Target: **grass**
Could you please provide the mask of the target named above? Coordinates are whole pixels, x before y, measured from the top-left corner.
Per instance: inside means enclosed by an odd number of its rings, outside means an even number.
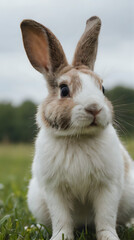
[[[20,144],[18,145],[0,145],[0,240],[21,240],[23,239],[28,240],[32,240],[36,239],[40,240],[43,239],[47,240],[50,239],[51,233],[51,229],[45,229],[44,226],[38,225],[33,217],[28,210],[26,200],[27,188],[29,179],[31,174],[30,171],[34,150],[33,145],[28,145]],[[118,228],[118,232],[121,240],[134,240],[134,228],[124,228],[120,226]],[[96,240],[95,233],[89,233],[83,230],[81,233],[75,232],[76,237],[74,238],[77,240]],[[129,140],[125,139],[125,144],[134,160],[134,140],[130,139]]]

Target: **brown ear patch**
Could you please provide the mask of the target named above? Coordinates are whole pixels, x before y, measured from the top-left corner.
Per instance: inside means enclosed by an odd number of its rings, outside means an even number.
[[[41,72],[45,71],[42,69],[46,69],[47,72],[50,65],[49,56],[49,52],[48,43],[45,31],[43,31],[43,26],[41,25],[36,24],[36,22],[27,20],[21,23],[21,27],[23,36],[23,41],[26,52],[29,59],[34,68],[40,72]]]
[[[77,45],[74,56],[73,62],[73,66],[76,66],[85,65],[89,67],[89,69],[93,70],[94,69],[94,65],[96,58],[97,51],[98,45],[98,37],[100,30],[101,25],[101,21],[98,17],[94,16],[87,20],[86,27],[84,32]]]
[[[24,46],[28,57],[30,61],[34,68],[45,75],[48,81],[48,82],[51,86],[55,86],[55,79],[59,71],[63,68],[68,65],[63,49],[60,43],[53,33],[47,28],[44,26],[34,21],[30,20],[25,20],[21,23],[21,27],[22,33]]]
[[[58,73],[60,70],[66,66],[68,66],[68,63],[62,47],[60,43],[54,34],[47,28],[45,28],[47,34],[49,45],[50,56],[50,60],[52,65],[52,70],[54,73]]]

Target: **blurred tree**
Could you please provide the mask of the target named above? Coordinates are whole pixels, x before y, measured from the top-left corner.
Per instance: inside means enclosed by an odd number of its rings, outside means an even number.
[[[26,142],[32,141],[36,134],[37,130],[35,122],[36,106],[35,104],[30,101],[25,101],[20,107],[16,108],[16,120],[15,125],[17,129],[16,129],[17,131],[15,132],[19,133],[18,136],[18,140],[21,139],[21,141]]]
[[[10,104],[0,104],[0,141],[23,142],[31,142],[36,135],[37,130],[35,122],[36,106],[35,104],[30,101],[27,101],[18,107],[14,107]]]
[[[0,104],[0,141],[8,141],[12,139],[13,141],[14,137],[14,133],[15,129],[14,122],[15,111],[14,107],[11,106],[11,104]]]
[[[106,91],[106,95],[111,101],[114,107],[114,115],[115,113],[114,120],[115,126],[121,135],[126,135],[133,136],[134,138],[134,89],[131,89],[120,86],[113,88],[112,90]]]

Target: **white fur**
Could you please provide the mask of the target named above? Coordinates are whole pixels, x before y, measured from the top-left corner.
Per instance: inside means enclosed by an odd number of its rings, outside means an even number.
[[[122,152],[126,153],[129,163],[133,165],[132,161],[119,140],[115,130],[111,124],[111,114],[105,102],[103,94],[95,83],[95,81],[84,74],[80,74],[82,85],[82,90],[75,96],[74,100],[77,104],[72,111],[72,129],[65,133],[51,130],[46,128],[39,119],[41,128],[36,141],[35,150],[35,155],[32,168],[32,179],[29,186],[28,199],[29,208],[38,221],[48,226],[52,223],[53,233],[52,240],[61,240],[63,232],[66,239],[73,240],[73,228],[82,225],[95,223],[98,240],[119,240],[115,230],[117,215],[118,214],[118,222],[126,223],[130,217],[134,216],[134,166],[129,174],[126,181],[124,170],[124,164]],[[94,120],[84,110],[87,104],[90,105],[96,103],[102,110],[97,117],[97,121],[100,126],[99,130],[88,126]],[[84,127],[85,131],[80,129]],[[82,130],[84,134],[80,134]],[[95,129],[90,131],[90,128]],[[119,214],[118,209],[120,210]]]
[[[73,108],[72,115],[72,124],[73,128],[76,127],[88,127],[93,120],[93,115],[90,114],[85,111],[85,108],[89,107],[93,104],[97,104],[96,105],[98,109],[102,109],[99,115],[97,115],[97,117],[96,122],[103,127],[105,127],[108,123],[112,121],[112,116],[110,111],[108,107],[105,102],[105,98],[97,83],[96,83],[94,78],[89,75],[83,73],[79,73],[80,79],[82,79],[82,91],[79,92],[74,98],[75,103],[77,103],[77,105]]]

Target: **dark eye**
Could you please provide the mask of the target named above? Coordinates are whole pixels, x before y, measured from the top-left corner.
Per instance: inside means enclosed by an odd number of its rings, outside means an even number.
[[[67,97],[69,97],[69,89],[67,85],[65,84],[61,84],[63,85],[60,85],[61,92],[61,96],[62,98]]]
[[[102,84],[102,89],[103,95],[105,93],[105,89],[103,85]]]

